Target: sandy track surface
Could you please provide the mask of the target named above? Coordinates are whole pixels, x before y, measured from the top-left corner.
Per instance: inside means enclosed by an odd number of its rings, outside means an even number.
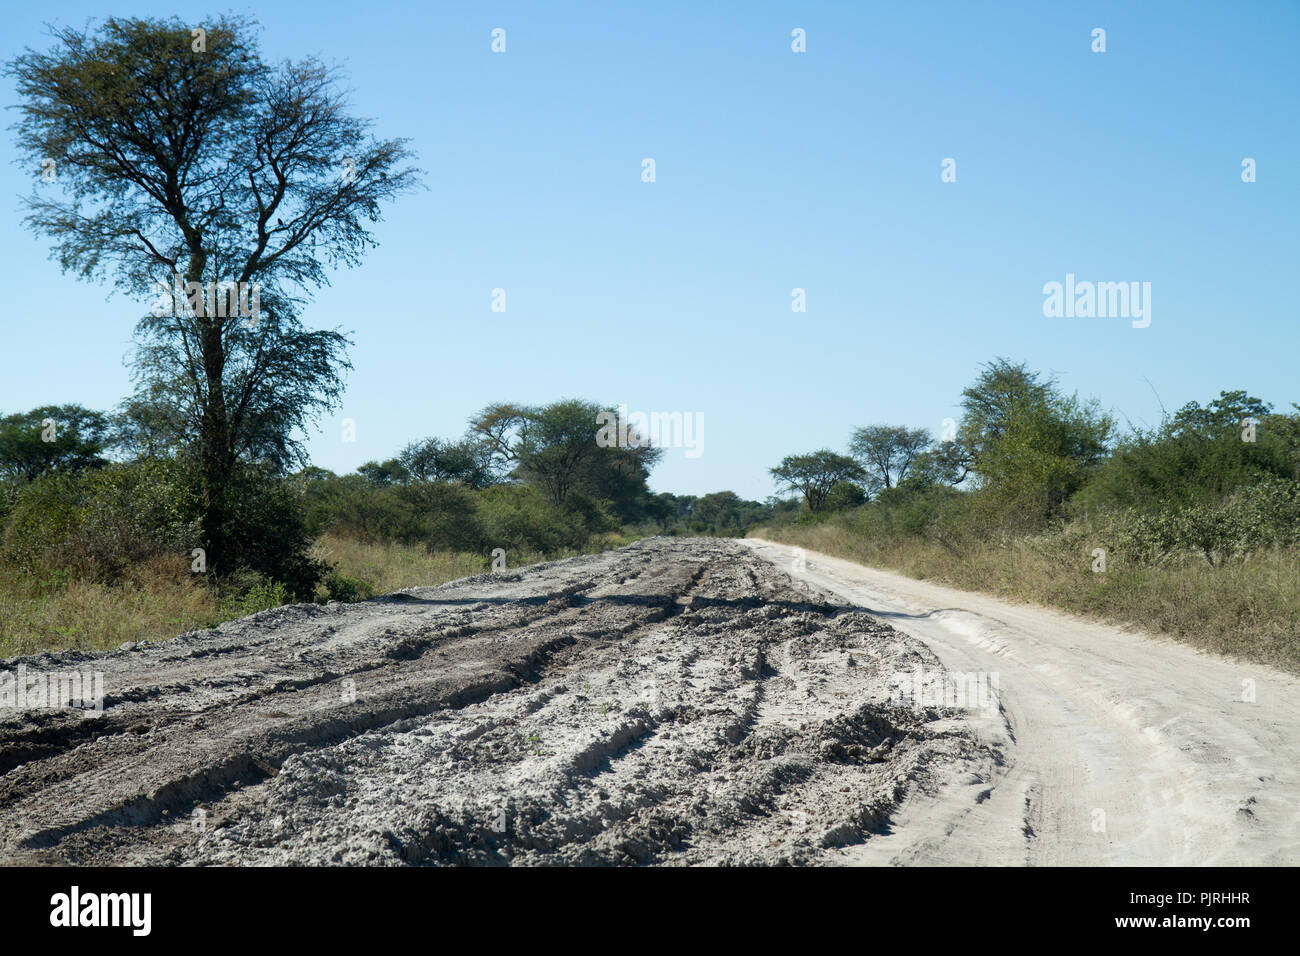
[[[927,646],[814,584],[797,580],[744,544],[713,539],[654,539],[611,552],[412,590],[364,603],[288,606],[168,641],[101,655],[46,655],[5,662],[4,669],[102,671],[106,696],[102,715],[52,710],[0,711],[0,860],[10,863],[179,864],[548,864],[833,863],[890,835],[892,815],[926,806],[955,807],[945,794],[990,788],[1013,743],[979,726],[1002,721],[956,707],[916,707],[890,697],[892,674],[942,668]],[[1261,827],[1274,808],[1263,784],[1256,790]]]
[[[1035,607],[1013,605],[988,596],[959,591],[810,552],[797,556],[791,547],[751,539],[746,544],[797,578],[871,612],[926,644],[952,673],[998,672],[1000,716],[972,723],[1005,759],[969,782],[955,781],[938,798],[911,796],[896,815],[893,831],[837,853],[843,862],[913,864],[1032,864],[1245,865],[1300,864],[1300,680],[1291,675]]]

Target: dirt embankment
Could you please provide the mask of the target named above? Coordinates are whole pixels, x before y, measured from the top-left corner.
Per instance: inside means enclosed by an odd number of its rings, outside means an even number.
[[[988,781],[1004,758],[998,743],[972,731],[970,711],[896,706],[888,701],[892,674],[941,666],[923,644],[825,591],[799,582],[743,545],[714,539],[655,539],[612,552],[472,578],[353,605],[289,606],[165,642],[102,655],[46,655],[5,662],[5,670],[103,672],[105,703],[99,716],[49,709],[0,712],[0,859],[10,863],[179,864],[558,864],[819,863],[883,830],[895,808],[952,785]]]

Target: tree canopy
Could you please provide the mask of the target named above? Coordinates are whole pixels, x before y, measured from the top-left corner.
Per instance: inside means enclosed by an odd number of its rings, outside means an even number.
[[[958,429],[959,451],[987,494],[1000,500],[1007,512],[1018,510],[1028,517],[1053,515],[1085,482],[1088,476],[1106,458],[1115,434],[1115,420],[1094,401],[1085,402],[1061,392],[1053,383],[1019,363],[998,359],[983,366],[974,383],[962,391],[964,415]]]
[[[808,454],[786,456],[779,465],[769,470],[780,485],[802,494],[809,510],[814,513],[821,510],[834,486],[841,482],[860,482],[866,478],[866,473],[860,464],[849,457],[827,449],[822,449]]]
[[[871,425],[856,429],[850,441],[850,453],[864,469],[869,490],[873,493],[894,487],[907,478],[918,456],[931,448],[933,442],[927,430],[885,425]]]
[[[597,443],[597,415],[610,410],[595,403],[570,399],[543,406],[522,406],[504,402],[488,406],[470,420],[470,435],[484,444],[497,471],[538,487],[553,504],[562,505],[575,494],[609,500],[621,514],[630,517],[645,494],[645,483],[651,469],[663,455],[661,449],[639,444],[605,447]]]
[[[59,472],[74,472],[104,464],[103,452],[110,439],[110,420],[105,414],[74,404],[44,406],[25,412],[0,417],[0,474],[31,480],[44,473]]]

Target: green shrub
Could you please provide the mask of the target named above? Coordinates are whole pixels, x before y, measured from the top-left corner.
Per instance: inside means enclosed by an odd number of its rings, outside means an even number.
[[[327,594],[327,599],[347,603],[352,603],[368,599],[373,596],[373,589],[369,583],[360,579],[345,576],[336,572],[331,572],[325,576],[324,584]]]
[[[290,595],[300,600],[311,600],[316,586],[328,569],[308,555],[312,542],[301,505],[301,489],[268,468],[244,465],[234,469],[226,492],[228,504],[227,538],[231,553],[226,555],[209,555],[208,560],[219,568],[224,576],[244,567],[268,579],[283,583]]]
[[[198,542],[197,523],[187,516],[185,487],[172,463],[134,462],[73,474],[45,474],[17,489],[3,535],[3,559],[37,573],[57,568],[66,569],[78,578],[108,582],[120,579],[131,567],[164,554],[186,554]]]
[[[192,550],[203,545],[198,521],[199,509],[193,474],[183,459],[145,459],[74,473],[49,473],[17,486],[6,483],[7,518],[0,540],[0,560],[38,574],[62,568],[78,579],[115,583],[143,563],[166,556],[183,556],[188,564]],[[228,554],[205,554],[207,566],[228,579],[243,569],[283,583],[291,595],[309,599],[325,568],[307,556],[310,543],[297,489],[265,468],[242,466],[236,468],[225,491],[228,501]]]
[[[290,597],[289,589],[281,582],[265,580],[251,586],[248,590],[229,601],[228,606],[238,612],[240,616],[246,616],[281,606],[288,602]]]
[[[579,493],[571,493],[563,506],[554,506],[535,489],[517,485],[503,485],[485,490],[479,497],[479,509],[486,536],[487,547],[500,547],[519,552],[552,554],[585,548],[597,537],[617,530],[618,523],[609,510],[608,503]]]
[[[1127,510],[1112,514],[1102,527],[1117,550],[1142,563],[1154,565],[1176,562],[1190,556],[1202,558],[1212,564],[1245,557],[1256,552],[1276,547],[1300,547],[1300,482],[1270,478],[1248,487],[1242,488],[1216,502],[1200,502],[1154,511]]]

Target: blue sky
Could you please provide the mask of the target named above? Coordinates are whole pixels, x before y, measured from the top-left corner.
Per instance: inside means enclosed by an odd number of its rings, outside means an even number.
[[[344,405],[308,442],[314,464],[344,472],[426,435],[459,436],[469,415],[491,401],[544,402],[568,396],[703,416],[703,455],[670,449],[650,480],[654,489],[699,494],[726,488],[756,499],[773,492],[767,469],[791,452],[844,447],[854,426],[883,421],[939,430],[981,362],[1002,355],[1025,361],[1136,423],[1156,424],[1161,410],[1241,387],[1282,408],[1300,399],[1300,3],[787,4],[344,3],[232,5],[259,19],[268,60],[314,54],[348,69],[356,113],[375,118],[377,134],[411,138],[429,188],[400,199],[374,231],[380,244],[358,269],[337,273],[303,316],[308,325],[349,329],[356,339]],[[0,376],[0,412],[68,401],[108,409],[128,393],[132,326],[147,306],[60,274],[44,243],[21,228],[19,201],[37,171],[16,168],[11,133],[0,139],[0,188],[9,220],[0,240],[8,302]],[[1136,330],[1125,318],[1044,318],[1042,286],[1070,273],[1080,280],[1151,282],[1151,326]],[[78,24],[107,14],[177,16],[200,24],[208,8],[186,3],[114,5],[74,3],[13,5],[0,56],[50,46],[42,23]],[[1242,158],[1256,159],[1258,182],[1241,182]],[[492,289],[506,289],[507,312],[490,311]],[[491,30],[506,30],[506,53],[491,53]],[[792,29],[806,30],[807,53],[791,52]],[[790,311],[794,287],[806,289],[807,312]],[[957,182],[941,183],[941,162],[956,160]],[[1106,53],[1091,52],[1095,27],[1106,29]],[[656,160],[656,182],[641,182],[644,157]],[[342,419],[356,421],[356,442],[342,441]],[[3,104],[15,103],[12,80],[4,80]]]

